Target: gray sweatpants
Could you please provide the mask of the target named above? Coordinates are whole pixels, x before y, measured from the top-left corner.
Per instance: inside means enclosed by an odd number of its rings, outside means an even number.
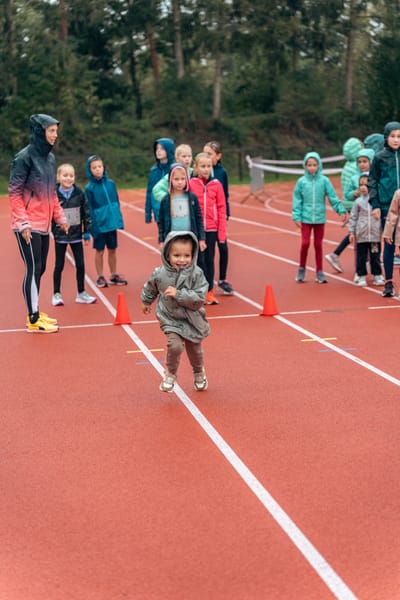
[[[203,351],[201,342],[195,343],[183,338],[176,333],[172,332],[166,334],[167,338],[167,350],[166,363],[168,372],[176,376],[180,361],[181,355],[186,347],[186,352],[194,373],[202,373],[204,362],[203,355]]]

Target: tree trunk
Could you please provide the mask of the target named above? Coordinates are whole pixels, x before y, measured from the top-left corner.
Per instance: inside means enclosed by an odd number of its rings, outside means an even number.
[[[350,27],[347,39],[347,44],[345,66],[345,105],[347,110],[351,112],[353,108],[353,66],[354,44],[354,40],[357,28],[356,0],[350,0],[350,13],[349,17],[350,23]]]
[[[160,77],[159,72],[159,67],[158,54],[156,49],[154,37],[154,33],[153,29],[151,25],[147,23],[145,27],[146,35],[149,48],[150,56],[154,80],[158,85]]]
[[[134,45],[131,41],[130,46],[129,68],[132,90],[133,97],[135,98],[136,107],[136,111],[135,111],[137,119],[141,120],[143,116],[143,109],[141,92],[137,76],[136,61],[136,57]]]
[[[180,80],[184,78],[185,73],[183,55],[182,46],[181,25],[180,4],[179,0],[173,0],[172,3],[173,16],[174,30],[174,49],[175,53],[176,69],[177,79]]]
[[[212,116],[214,120],[219,120],[221,117],[221,100],[222,78],[222,54],[218,51],[215,57],[215,72],[214,76],[213,97],[213,107]]]
[[[7,82],[4,89],[7,89],[5,96],[8,100],[18,95],[18,84],[14,69],[16,68],[16,52],[15,29],[13,9],[13,0],[5,0],[4,13],[4,21],[3,38],[5,43],[3,52],[4,52],[3,58],[5,69],[3,76]]]

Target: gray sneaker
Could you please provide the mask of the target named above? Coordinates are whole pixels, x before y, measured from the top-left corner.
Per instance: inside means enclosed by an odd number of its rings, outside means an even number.
[[[304,282],[305,278],[305,268],[303,267],[299,267],[298,272],[296,276],[295,281],[300,282]]]
[[[318,271],[316,275],[316,280],[317,282],[322,284],[324,283],[328,283],[328,281],[325,276],[323,272],[324,271]]]
[[[208,387],[208,382],[204,368],[203,369],[200,373],[194,373],[194,389],[197,391],[205,391]]]
[[[161,382],[159,388],[161,391],[168,392],[172,392],[173,390],[176,379],[176,376],[166,371],[165,371],[163,380]]]
[[[64,304],[63,297],[62,299],[61,293],[57,292],[52,296],[52,305],[55,306],[63,306]]]
[[[338,255],[335,254],[335,253],[332,253],[325,255],[325,258],[331,265],[336,271],[341,273],[345,271],[344,270],[341,265],[339,259]]]
[[[76,303],[91,304],[96,302],[97,298],[93,296],[91,296],[85,291],[78,293],[75,300]]]

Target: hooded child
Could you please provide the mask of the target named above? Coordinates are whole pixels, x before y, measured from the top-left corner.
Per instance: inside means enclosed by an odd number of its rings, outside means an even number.
[[[298,179],[293,192],[292,217],[296,225],[301,231],[301,242],[299,268],[296,278],[296,282],[304,282],[307,258],[312,232],[314,237],[315,262],[316,266],[316,282],[321,283],[328,283],[322,268],[322,251],[324,231],[326,220],[326,199],[327,197],[334,211],[343,216],[343,221],[346,216],[346,210],[337,195],[330,180],[322,172],[322,162],[319,154],[315,152],[310,152],[305,155],[303,163],[305,171],[303,176]]]
[[[92,225],[91,233],[93,237],[93,247],[95,251],[95,266],[97,274],[96,287],[105,288],[109,285],[127,285],[127,281],[117,273],[117,249],[118,245],[117,230],[124,228],[124,224],[116,186],[113,180],[109,178],[102,158],[97,155],[92,155],[87,158],[86,173],[89,181],[85,188],[85,193],[88,201]],[[110,277],[108,283],[104,275],[104,253],[106,247],[108,254],[107,254]]]
[[[384,128],[384,149],[375,154],[371,167],[368,181],[369,199],[372,209],[372,214],[374,218],[381,221],[382,230],[384,230],[386,219],[394,194],[400,187],[400,122],[394,121],[387,123]],[[394,294],[394,290],[392,278],[395,247],[395,243],[390,243],[384,238],[383,261],[384,265],[385,285],[382,295],[385,297],[392,297]]]
[[[207,389],[208,385],[204,364],[202,341],[210,332],[210,327],[207,320],[204,306],[208,285],[203,272],[197,265],[198,243],[196,236],[191,232],[178,231],[169,233],[161,251],[162,265],[156,268],[145,283],[141,294],[142,310],[145,314],[151,313],[151,305],[156,301],[156,316],[167,339],[166,370],[159,390],[172,393],[176,379],[182,353],[185,349],[193,371],[194,379],[194,388],[198,391],[203,391]]]
[[[174,157],[175,145],[173,140],[169,138],[158,138],[153,145],[153,151],[155,159],[155,163],[151,168],[149,174],[146,193],[145,212],[145,223],[151,223],[153,216],[157,224],[159,211],[160,202],[154,197],[152,192],[154,187],[164,176],[169,174],[171,165],[174,161]]]

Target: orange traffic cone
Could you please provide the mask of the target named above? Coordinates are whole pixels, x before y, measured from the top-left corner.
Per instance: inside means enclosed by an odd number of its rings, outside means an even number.
[[[132,322],[129,314],[125,297],[124,293],[118,293],[118,299],[116,315],[114,325],[130,324]]]
[[[263,310],[260,314],[260,316],[273,316],[279,314],[276,304],[273,292],[271,285],[267,285],[265,290],[265,294]]]

